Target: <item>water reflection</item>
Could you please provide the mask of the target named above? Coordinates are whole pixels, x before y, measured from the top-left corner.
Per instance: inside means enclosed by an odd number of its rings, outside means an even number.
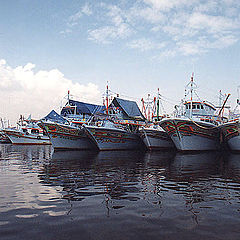
[[[236,182],[240,183],[240,154],[228,153],[222,156],[222,165],[223,177],[227,179],[229,179],[229,178]]]
[[[40,171],[39,176],[41,184],[49,184],[53,186],[59,186],[63,187],[63,198],[73,201],[80,201],[90,196],[99,195],[108,195],[110,199],[136,201],[141,199],[141,194],[146,195],[150,195],[154,194],[158,197],[162,197],[164,191],[170,191],[174,194],[178,194],[184,196],[186,203],[197,203],[211,200],[215,196],[221,182],[221,178],[225,178],[239,181],[239,155],[235,155],[231,154],[224,156],[217,152],[212,152],[193,154],[183,154],[171,152],[159,152],[147,153],[131,151],[127,152],[123,151],[103,152],[67,151],[53,153],[51,161],[44,165]],[[221,194],[224,196],[224,189]]]
[[[180,235],[184,240],[187,235],[189,240],[197,236],[204,236],[208,239],[221,239],[222,234],[226,231],[232,234],[227,236],[232,240],[236,236],[239,223],[240,183],[240,155],[228,153],[211,152],[196,154],[181,154],[173,152],[150,152],[126,151],[101,152],[81,151],[67,151],[53,152],[51,147],[27,147],[7,145],[0,145],[0,178],[1,186],[0,207],[0,224],[2,229],[23,228],[22,225],[15,225],[15,218],[20,219],[29,229],[30,219],[37,219],[41,224],[40,233],[44,230],[49,220],[64,227],[71,219],[71,230],[73,225],[76,232],[83,231],[91,232],[92,239],[96,239],[105,228],[104,239],[119,238],[110,231],[114,225],[115,232],[123,239],[134,239],[143,236],[147,239],[151,237],[157,239],[161,236],[165,236],[171,233],[169,239],[176,239],[180,230]],[[218,227],[224,226],[223,230]],[[125,229],[124,234],[121,229]],[[105,226],[113,226],[109,228]]]
[[[33,146],[20,145],[4,144],[0,144],[0,160],[15,160],[13,159],[20,160],[24,160],[28,161],[35,160],[49,160],[51,157],[53,151],[52,147],[47,145],[45,146],[31,145]]]

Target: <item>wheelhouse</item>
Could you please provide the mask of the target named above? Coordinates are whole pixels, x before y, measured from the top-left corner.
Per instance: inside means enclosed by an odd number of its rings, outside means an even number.
[[[213,116],[216,110],[216,108],[212,105],[203,101],[204,102],[191,102],[189,101],[184,103],[185,107],[185,112],[186,116],[190,117],[191,115],[194,116]]]

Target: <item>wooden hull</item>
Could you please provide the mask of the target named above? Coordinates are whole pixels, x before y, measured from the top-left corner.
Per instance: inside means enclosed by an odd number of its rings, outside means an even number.
[[[166,131],[173,141],[176,147],[180,151],[200,151],[217,150],[219,147],[219,129],[214,125],[209,123],[201,122],[200,121],[196,122],[190,120],[178,119],[167,119],[160,122],[160,126]]]
[[[101,127],[85,126],[85,127],[89,134],[96,143],[100,151],[101,150],[141,150],[145,149],[145,147],[139,135],[135,133],[132,133],[122,130]]]
[[[240,122],[239,122],[235,121],[237,122],[232,122],[226,123],[220,126],[220,128],[223,138],[224,141],[227,142],[227,143],[229,147],[232,151],[240,151]]]
[[[142,129],[140,132],[141,137],[148,150],[158,150],[163,149],[174,148],[174,144],[171,139],[165,131],[163,131],[152,129]]]
[[[47,131],[47,133],[51,140],[53,148],[55,149],[62,150],[69,150],[74,149],[79,150],[96,149],[96,145],[91,141],[86,134],[84,129],[73,127],[68,125],[53,123],[46,122],[42,122],[38,125]]]

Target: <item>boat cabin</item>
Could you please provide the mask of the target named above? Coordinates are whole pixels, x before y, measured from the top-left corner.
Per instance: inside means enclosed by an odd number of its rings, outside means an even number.
[[[204,102],[197,102],[195,101],[191,102],[189,101],[184,103],[185,109],[185,114],[187,117],[194,116],[213,116],[216,110],[216,108],[210,104],[203,101]]]

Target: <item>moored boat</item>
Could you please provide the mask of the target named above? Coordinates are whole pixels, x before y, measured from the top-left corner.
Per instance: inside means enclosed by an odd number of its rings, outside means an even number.
[[[143,150],[146,148],[145,147],[139,135],[140,134],[135,133],[128,129],[124,129],[122,125],[118,125],[113,123],[109,121],[102,121],[101,126],[94,125],[96,126],[86,125],[84,126],[89,135],[89,137],[93,139],[93,141],[95,141],[97,145],[99,150]]]
[[[51,144],[49,137],[46,134],[43,129],[42,129],[37,125],[37,121],[29,119],[28,120],[24,120],[22,115],[18,124],[18,128],[6,128],[2,130],[5,135],[9,138],[12,144],[27,145],[46,145]]]
[[[142,103],[142,111],[144,115],[147,120],[147,123],[140,130],[140,135],[142,139],[148,150],[160,150],[165,149],[174,148],[174,144],[169,136],[164,130],[163,128],[159,126],[159,122],[165,115],[165,111],[163,107],[163,105],[161,101],[161,96],[158,89],[157,97],[155,97],[152,99],[150,98],[150,94],[148,94],[148,97],[145,101],[143,98],[141,99]],[[160,112],[160,107],[161,109],[161,115]]]
[[[213,150],[217,150],[219,146],[219,132],[217,126],[211,123],[195,120],[191,120],[179,118],[170,118],[161,121],[160,124],[162,128],[166,131],[173,141],[176,147],[180,151],[200,151]]]
[[[79,150],[96,149],[96,147],[95,143],[91,141],[91,139],[87,136],[85,131],[81,125],[70,125],[71,123],[67,121],[68,120],[57,114],[53,109],[39,124],[40,127],[46,131],[48,135],[51,140],[53,148],[56,150],[67,150],[74,149]]]
[[[81,126],[74,126],[53,122],[49,122],[43,121],[38,125],[40,126],[44,129],[45,129],[48,135],[51,140],[53,148],[56,150],[65,150],[72,149],[81,150],[96,149],[96,147],[94,143],[89,139],[84,130]]]
[[[232,151],[239,151],[240,153],[240,122],[238,118],[237,120],[231,121],[220,126],[221,133],[223,134],[224,141],[227,142],[228,145]]]
[[[185,100],[182,106],[178,112],[177,110],[176,116],[172,118],[167,118],[160,121],[160,126],[166,131],[173,141],[176,147],[180,151],[196,151],[217,150],[219,147],[219,131],[218,126],[222,119],[217,115],[215,115],[216,109],[212,104],[201,100],[193,101],[193,95],[195,83],[193,81],[193,75],[189,84],[187,86],[190,88],[191,98],[190,102]]]
[[[174,148],[174,145],[170,137],[169,136],[161,127],[156,125],[155,127],[144,127],[140,130],[140,134],[142,139],[148,150],[158,150],[163,149]]]
[[[240,86],[238,89],[238,93],[237,104],[233,112],[230,112],[229,122],[228,120],[228,122],[221,125],[220,126],[221,133],[223,138],[223,142],[227,143],[229,147],[232,151],[239,151],[240,153]]]

